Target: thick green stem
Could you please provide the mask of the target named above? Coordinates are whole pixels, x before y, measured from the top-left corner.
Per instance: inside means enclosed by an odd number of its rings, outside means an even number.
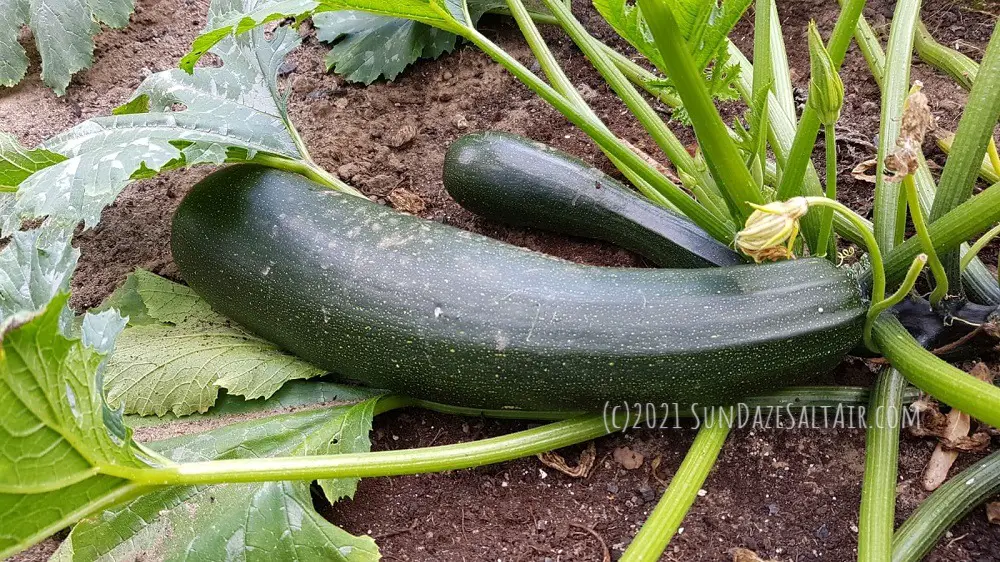
[[[1000,492],[1000,451],[996,451],[950,479],[927,498],[897,530],[893,539],[892,562],[918,562],[924,559],[949,529],[976,507]]]
[[[896,149],[903,115],[910,86],[910,71],[912,56],[914,31],[921,4],[921,0],[900,0],[896,5],[888,44],[882,101],[876,174],[875,199],[873,213],[874,232],[882,250],[887,252],[902,242],[905,230],[905,197],[901,191],[899,183],[886,181],[886,157]]]
[[[982,160],[1000,114],[1000,26],[996,26],[981,63],[981,69],[968,97],[953,143],[953,150],[944,167],[929,218],[934,221],[953,209],[971,196]],[[950,251],[942,254],[941,258],[949,278],[958,293],[961,285],[958,251]]]
[[[269,155],[260,153],[254,156],[251,162],[286,171],[297,173],[325,186],[344,193],[364,197],[361,192],[325,171],[317,165],[304,161]]]
[[[858,527],[858,562],[889,562],[891,556],[896,496],[899,440],[903,404],[902,398],[906,380],[896,369],[889,367],[883,369],[877,381],[870,406],[867,424],[865,467]]]
[[[765,203],[759,187],[754,181],[724,123],[707,88],[703,74],[695,65],[686,41],[681,33],[672,11],[662,0],[640,0],[640,6],[663,58],[666,69],[692,120],[695,132],[712,175],[726,200],[735,221],[742,225],[753,211],[748,203],[761,204]]]
[[[426,473],[477,467],[532,455],[591,440],[615,430],[615,424],[598,414],[557,422],[507,435],[473,442],[431,447],[415,450],[401,450],[351,454],[224,460],[182,464],[168,467],[138,471],[133,481],[145,485],[165,484],[180,485],[287,480],[307,480],[332,478],[389,476]]]
[[[677,108],[682,105],[682,101],[668,89],[664,87],[666,81],[644,68],[613,48],[592,38],[609,58],[613,60],[621,72],[634,84],[643,89],[656,99],[671,108]]]
[[[948,74],[964,89],[970,91],[979,71],[979,65],[972,59],[958,51],[945,46],[936,41],[923,23],[919,22],[916,30],[915,43],[915,48],[918,55],[924,62]]]
[[[886,284],[883,266],[882,254],[871,230],[865,228],[865,221],[846,206],[835,200],[824,197],[811,196],[805,198],[809,206],[827,207],[839,213],[844,217],[853,222],[860,231],[868,251],[873,279],[872,302],[884,301]]]
[[[835,133],[835,125],[824,126],[826,150],[826,198],[833,200],[837,200],[837,157]],[[837,252],[828,252],[833,225],[834,212],[831,208],[822,210],[821,227],[817,246],[820,258],[829,253],[831,259],[835,259]]]
[[[773,0],[757,0],[755,6],[754,35],[754,57],[755,63],[752,80],[752,99],[760,99],[763,92],[770,91],[774,81],[773,59],[771,51],[772,43],[771,36],[772,28],[770,20],[773,13]],[[752,156],[751,160],[763,170],[763,165],[767,157],[767,143],[761,142],[758,146],[754,147],[756,151]],[[766,116],[768,103],[765,100],[763,110],[764,114],[757,118],[762,119]],[[765,119],[764,127],[768,126]]]
[[[994,427],[1000,426],[1000,388],[966,373],[949,364],[922,347],[906,330],[895,317],[884,313],[875,323],[873,333],[875,343],[893,367],[899,370],[909,382],[942,402]]]
[[[720,408],[715,411],[719,417],[712,425],[706,425],[701,428],[679,468],[672,479],[668,488],[621,558],[620,562],[657,562],[696,499],[723,446],[730,431],[730,424],[723,422],[723,412],[727,412],[728,419],[732,419],[733,412],[732,408],[725,410]]]
[[[935,282],[935,287],[930,296],[929,300],[932,306],[937,306],[948,293],[949,287],[949,280],[933,246],[933,242],[928,234],[913,175],[908,175],[903,178],[904,188],[912,222],[918,238],[927,257]]]
[[[811,161],[811,157],[820,125],[817,112],[807,105],[800,119],[786,162],[777,194],[777,200],[785,200],[802,193],[804,176]],[[846,0],[827,47],[831,59],[838,70],[842,64],[865,4],[865,0]],[[803,223],[808,239],[815,240],[815,232],[810,239],[811,224]],[[815,226],[817,234],[819,225]]]
[[[867,313],[863,339],[866,346],[874,352],[878,352],[877,348],[872,340],[872,330],[875,320],[885,311],[902,301],[913,289],[921,271],[927,263],[927,254],[920,254],[913,261],[904,280],[895,292],[884,300],[872,303]]]
[[[768,19],[770,26],[770,38],[771,72],[774,79],[772,88],[773,98],[777,103],[778,108],[770,108],[771,103],[769,101],[769,114],[779,108],[787,115],[792,116],[796,115],[794,99],[794,88],[791,81],[790,72],[791,67],[788,61],[779,15],[777,11],[776,2],[769,1],[771,14]]]

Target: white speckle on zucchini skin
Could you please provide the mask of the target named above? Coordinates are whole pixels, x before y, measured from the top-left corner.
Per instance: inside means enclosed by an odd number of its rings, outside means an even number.
[[[807,259],[768,265],[705,269],[619,269],[572,264],[437,223],[402,214],[359,198],[332,193],[297,175],[245,166],[223,169],[196,186],[181,205],[174,222],[173,254],[185,280],[220,312],[314,364],[371,385],[438,402],[488,408],[503,404],[525,409],[596,409],[609,400],[722,403],[791,383],[833,367],[859,341],[865,310],[856,281],[824,260]],[[260,263],[272,263],[270,274],[262,275]],[[372,224],[391,225],[375,233]]]

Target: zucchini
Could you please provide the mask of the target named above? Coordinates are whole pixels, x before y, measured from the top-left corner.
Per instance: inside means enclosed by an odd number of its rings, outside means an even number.
[[[173,257],[184,279],[219,312],[298,356],[347,379],[426,400],[473,408],[547,410],[599,409],[608,401],[727,403],[801,380],[833,368],[860,339],[866,309],[856,280],[824,259],[804,259],[757,266],[692,269],[609,268],[574,264],[442,224],[400,213],[362,198],[330,191],[299,175],[256,166],[228,167],[207,177],[193,188],[176,211],[172,234]]]
[[[494,132],[465,135],[450,145],[445,158],[444,185],[449,194],[464,208],[493,221],[611,242],[644,256],[659,266],[689,268],[737,265],[745,262],[738,253],[715,239],[685,216],[655,204],[639,194],[584,162],[546,145],[513,134]]]

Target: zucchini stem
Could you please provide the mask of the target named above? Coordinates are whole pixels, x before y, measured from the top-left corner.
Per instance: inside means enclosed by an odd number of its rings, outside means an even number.
[[[337,191],[361,197],[365,197],[361,192],[326,171],[314,163],[302,160],[294,160],[288,158],[258,153],[249,161],[273,168],[300,174],[320,184]]]
[[[835,201],[837,197],[837,155],[835,135],[835,125],[824,126],[826,150],[826,190],[825,194],[827,198]],[[836,252],[830,254],[831,240],[834,213],[832,209],[824,209],[821,220],[821,224],[817,247],[819,258],[829,254],[831,259],[836,259]]]
[[[467,443],[429,447],[415,450],[396,450],[349,454],[221,460],[180,464],[158,468],[134,470],[129,478],[140,485],[186,485],[220,483],[326,479],[331,478],[391,476],[436,472],[469,468],[521,458],[591,440],[616,430],[616,424],[600,415],[589,415],[561,421],[503,436]],[[390,397],[380,411],[412,404],[409,399]]]
[[[698,493],[708,476],[730,432],[733,408],[721,408],[716,410],[717,417],[714,423],[703,425],[699,430],[681,465],[672,479],[667,489],[646,521],[642,526],[621,558],[620,562],[657,562],[679,528],[688,511],[698,497]]]
[[[918,562],[926,556],[951,527],[978,505],[1000,492],[1000,451],[996,451],[962,472],[952,477],[920,504],[917,508],[895,533],[892,544],[892,562]]]
[[[898,468],[898,454],[903,403],[902,398],[906,380],[896,369],[889,367],[883,369],[876,383],[870,406],[866,436],[865,468],[858,526],[858,562],[889,562],[891,557]]]
[[[885,299],[886,282],[882,256],[880,249],[871,230],[867,226],[866,221],[840,202],[824,197],[816,196],[804,197],[810,207],[815,206],[831,208],[842,215],[856,226],[864,241],[869,255],[873,285],[871,302],[879,302]]]
[[[912,291],[920,273],[926,264],[928,259],[926,254],[920,254],[913,260],[905,278],[899,288],[889,297],[877,302],[872,303],[867,314],[864,329],[864,342],[867,347],[874,352],[877,352],[871,337],[874,322],[882,312],[894,306],[900,302]]]
[[[924,217],[921,209],[913,174],[904,176],[903,181],[907,203],[910,209],[910,215],[917,235],[922,245],[935,281],[935,287],[930,296],[929,300],[932,306],[937,306],[948,293],[949,285],[949,280],[944,268],[935,251],[933,242],[928,233]]]
[[[976,241],[962,257],[960,264],[962,271],[966,269],[972,261],[983,249],[990,242],[1000,233],[1000,223],[991,229],[978,239]]]
[[[949,364],[921,346],[891,314],[884,313],[875,321],[873,329],[873,340],[892,366],[899,370],[909,382],[942,402],[992,426],[1000,426],[1000,387],[980,380]]]

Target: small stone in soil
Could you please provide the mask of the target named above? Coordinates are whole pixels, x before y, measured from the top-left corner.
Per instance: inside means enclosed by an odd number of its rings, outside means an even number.
[[[293,73],[297,69],[298,63],[292,60],[287,60],[279,66],[278,71],[278,77],[285,77]]]
[[[815,531],[815,536],[822,540],[826,539],[831,535],[828,527],[825,523]]]
[[[655,492],[646,481],[640,486],[639,491],[642,496],[643,500],[648,503],[655,500]]]

